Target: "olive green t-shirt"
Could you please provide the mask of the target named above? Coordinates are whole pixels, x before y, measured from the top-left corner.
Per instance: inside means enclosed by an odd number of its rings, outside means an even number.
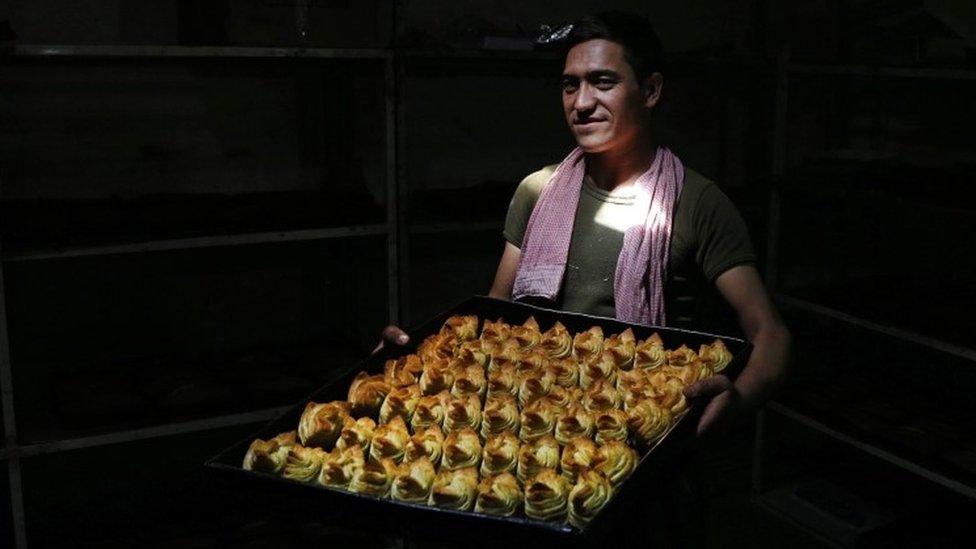
[[[736,331],[732,311],[714,288],[714,279],[731,267],[757,261],[746,227],[736,208],[715,184],[697,172],[686,168],[682,190],[676,201],[664,290],[666,322],[669,326],[725,333]],[[635,195],[631,187],[609,191],[599,189],[588,175],[584,180],[574,223],[564,280],[555,306],[563,310],[614,317],[614,283],[615,271],[626,228],[644,221],[634,207]],[[554,164],[529,175],[518,186],[509,207],[503,234],[506,240],[516,246],[521,247],[527,223],[542,190],[556,168]]]

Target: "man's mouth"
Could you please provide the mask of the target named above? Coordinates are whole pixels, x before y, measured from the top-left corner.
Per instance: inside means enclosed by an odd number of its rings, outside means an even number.
[[[583,126],[600,123],[606,121],[601,118],[585,118],[583,119],[577,119],[574,123],[574,125],[579,126]]]

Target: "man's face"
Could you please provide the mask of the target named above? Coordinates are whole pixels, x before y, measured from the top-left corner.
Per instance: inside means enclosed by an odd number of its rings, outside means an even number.
[[[644,121],[653,103],[649,104],[632,68],[624,56],[624,47],[618,43],[603,39],[595,39],[576,44],[567,54],[562,79],[562,99],[566,120],[579,146],[587,153],[599,153],[617,150],[624,150],[633,143],[644,129]]]

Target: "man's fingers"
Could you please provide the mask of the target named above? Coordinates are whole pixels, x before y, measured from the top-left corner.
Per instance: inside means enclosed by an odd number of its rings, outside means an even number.
[[[693,398],[713,396],[722,393],[732,386],[731,382],[725,375],[716,375],[705,379],[695,382],[684,390],[684,395],[688,398]]]
[[[404,345],[409,342],[409,337],[403,330],[396,326],[390,326],[385,327],[382,333],[382,338],[384,341],[399,345]]]

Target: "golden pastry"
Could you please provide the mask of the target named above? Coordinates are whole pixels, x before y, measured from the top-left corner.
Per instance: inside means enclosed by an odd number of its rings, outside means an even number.
[[[545,373],[549,363],[549,359],[541,350],[535,349],[525,350],[520,352],[519,359],[517,366],[517,372],[520,377],[528,375],[540,375]]]
[[[659,405],[670,410],[673,415],[679,414],[687,409],[687,400],[683,393],[685,386],[680,379],[673,377],[669,377],[658,374],[653,376],[649,379],[649,383],[653,386],[656,392],[654,399]]]
[[[542,336],[538,324],[533,317],[529,317],[522,326],[511,326],[511,338],[515,340],[518,344],[520,349],[526,350],[534,347],[539,344]]]
[[[489,373],[487,385],[488,387],[487,394],[490,396],[497,394],[507,393],[513,396],[517,395],[519,386],[516,368],[514,364],[506,364],[497,368]]]
[[[626,441],[629,435],[628,426],[628,414],[622,410],[614,409],[598,412],[595,416],[595,423],[596,429],[595,440],[598,444],[603,445],[611,441]]]
[[[546,371],[553,379],[555,384],[562,387],[569,388],[577,387],[579,383],[579,365],[573,357],[566,358],[550,359]]]
[[[580,473],[568,496],[568,523],[580,529],[584,528],[609,501],[613,494],[613,487],[603,475],[593,470],[585,470]]]
[[[442,391],[438,394],[421,397],[418,402],[410,421],[410,426],[413,432],[417,433],[433,425],[442,426],[444,422],[446,402],[450,399],[450,394],[446,391]]]
[[[548,401],[559,411],[564,411],[580,401],[582,394],[581,390],[577,386],[570,389],[565,388],[558,385],[553,385],[550,389],[548,394],[544,398]]]
[[[552,433],[555,426],[556,416],[558,409],[545,399],[537,399],[524,409],[520,417],[520,427],[518,435],[523,442],[526,442]]]
[[[516,399],[508,393],[501,393],[487,397],[482,415],[481,432],[482,437],[486,438],[504,431],[518,432],[520,424],[520,415]]]
[[[545,373],[531,373],[523,376],[520,381],[518,393],[518,397],[519,405],[524,408],[537,399],[548,394],[553,384],[553,378]]]
[[[635,356],[636,343],[633,332],[630,328],[626,328],[622,333],[613,335],[604,342],[604,350],[610,354],[616,366],[616,370],[629,370],[633,367]]]
[[[366,494],[382,498],[389,495],[391,485],[397,470],[396,463],[391,459],[384,459],[377,461],[369,461],[356,471],[349,485],[349,490],[356,493]]]
[[[255,439],[248,448],[243,461],[243,466],[245,470],[275,474],[281,474],[286,462],[290,447],[297,443],[296,434],[293,432],[283,433],[269,440]]]
[[[320,471],[323,461],[326,459],[327,453],[319,447],[307,447],[296,445],[290,447],[282,473],[282,477],[291,480],[302,482],[311,482],[316,479]]]
[[[628,411],[628,428],[638,442],[646,447],[650,446],[664,435],[671,423],[671,415],[670,410],[659,405],[653,400],[648,399],[641,402]]]
[[[700,371],[700,365],[697,359],[687,365],[681,366],[675,366],[667,365],[659,368],[653,373],[661,373],[666,377],[679,380],[683,385],[687,386],[693,383],[699,379]]]
[[[379,419],[380,424],[388,423],[396,416],[402,417],[406,422],[410,421],[421,396],[420,386],[415,384],[393,388],[389,394],[388,394],[380,408]]]
[[[347,399],[351,405],[351,413],[357,416],[365,415],[376,418],[384,399],[391,389],[390,384],[385,381],[385,376],[381,374],[370,375],[365,372],[359,372],[351,384],[348,392]]]
[[[597,455],[599,447],[589,438],[580,437],[567,442],[562,451],[560,462],[560,470],[569,482],[575,482],[578,474],[592,466]]]
[[[477,339],[478,327],[479,322],[477,315],[455,315],[448,318],[443,325],[441,329],[441,333],[450,335],[454,337],[458,343],[469,340]]]
[[[409,433],[405,422],[401,416],[396,416],[388,423],[377,426],[375,430],[369,452],[370,459],[377,461],[386,458],[399,462],[402,458],[407,444],[410,439]]]
[[[560,446],[552,435],[546,435],[530,442],[522,444],[518,450],[517,467],[517,476],[520,481],[525,481],[544,469],[558,467],[560,459]]]
[[[710,368],[713,373],[720,373],[731,363],[733,356],[721,339],[715,339],[711,345],[701,345],[698,353],[701,361]]]
[[[424,364],[430,363],[442,359],[449,359],[453,358],[455,349],[457,345],[457,340],[452,334],[438,333],[426,337],[417,348],[417,354]]]
[[[447,433],[465,428],[469,428],[476,431],[480,429],[482,417],[481,410],[481,401],[477,394],[471,394],[466,396],[452,397],[445,399],[444,431]]]
[[[404,452],[404,460],[409,461],[413,461],[422,457],[427,457],[432,463],[436,464],[440,463],[442,454],[442,448],[444,440],[443,432],[439,426],[434,425],[414,434],[407,443]]]
[[[423,370],[423,363],[418,355],[409,354],[398,358],[387,360],[384,366],[384,379],[393,388],[416,384]]]
[[[463,429],[449,433],[444,440],[441,464],[441,469],[457,469],[469,467],[477,467],[480,463],[482,448],[478,434],[472,428],[463,428]]]
[[[475,506],[475,512],[503,516],[512,516],[522,503],[522,489],[514,476],[507,472],[484,477],[478,485],[478,493]]]
[[[645,370],[639,369],[635,369],[628,371],[623,371],[619,372],[616,381],[616,389],[622,394],[635,390],[638,391],[647,385],[647,375]]]
[[[425,363],[424,368],[419,380],[419,384],[422,394],[427,395],[433,395],[452,388],[455,378],[455,371],[452,365],[452,359],[444,358]]]
[[[495,322],[485,320],[480,337],[483,349],[490,354],[503,343],[509,339],[511,334],[511,327],[500,319]]]
[[[500,369],[506,366],[511,366],[517,374],[520,365],[520,352],[516,344],[509,345],[501,342],[489,355],[488,372],[491,373]]]
[[[573,338],[563,324],[558,321],[548,330],[542,334],[538,347],[542,351],[551,359],[564,359],[570,357],[572,353],[572,348]]]
[[[483,448],[480,470],[482,476],[487,476],[505,472],[512,472],[516,471],[520,446],[520,441],[512,432],[506,431],[487,438]]]
[[[323,462],[317,480],[318,484],[330,487],[347,488],[352,479],[365,464],[365,456],[363,448],[353,445],[343,449],[335,448]]]
[[[566,514],[567,506],[567,499],[570,487],[568,481],[553,469],[544,469],[525,483],[525,514],[530,518],[547,521],[563,520]]]
[[[602,329],[598,326],[593,326],[589,330],[580,333],[575,336],[573,342],[573,356],[581,363],[588,361],[602,353],[603,350],[604,336]]]
[[[635,351],[635,358],[634,367],[640,369],[653,370],[665,364],[666,360],[666,353],[663,342],[657,333],[653,333],[649,338],[638,345]]]
[[[617,367],[613,355],[608,351],[603,351],[593,358],[580,364],[580,387],[587,390],[592,384],[598,380],[605,380],[614,385],[616,384]]]
[[[599,379],[592,384],[584,393],[581,402],[586,409],[592,412],[597,412],[610,409],[622,408],[622,400],[620,394],[608,380],[603,379]]]
[[[476,364],[472,364],[463,368],[456,369],[457,373],[451,391],[452,394],[457,397],[469,395],[475,395],[482,397],[486,394],[487,382],[484,368]]]
[[[300,418],[297,433],[302,445],[308,447],[320,447],[331,450],[339,436],[351,409],[351,405],[347,402],[341,401],[335,401],[326,403],[308,402]]]
[[[428,504],[444,508],[469,511],[474,504],[477,495],[478,473],[475,467],[466,468],[450,470],[442,468],[438,473],[433,483]]]
[[[363,417],[353,421],[351,417],[346,420],[347,421],[335,446],[341,450],[354,446],[358,446],[365,451],[368,451],[376,426],[375,421],[369,417]]]
[[[472,365],[476,365],[483,369],[487,368],[488,354],[483,348],[480,340],[474,339],[475,340],[466,341],[461,344],[456,351],[453,363],[456,367],[466,367]]]
[[[673,366],[687,366],[698,360],[698,356],[693,350],[682,344],[678,349],[666,351],[666,360],[668,365]]]
[[[563,415],[559,417],[556,423],[554,436],[560,444],[567,444],[569,440],[579,437],[592,438],[594,431],[594,420],[592,414],[581,405],[577,404],[566,411]]]
[[[636,451],[621,441],[610,441],[600,446],[592,462],[595,469],[606,477],[614,487],[619,486],[632,473],[636,466],[638,458]]]
[[[427,502],[436,473],[435,467],[425,455],[417,459],[409,462],[404,462],[397,467],[390,489],[390,496],[395,500],[408,502],[423,503]]]

